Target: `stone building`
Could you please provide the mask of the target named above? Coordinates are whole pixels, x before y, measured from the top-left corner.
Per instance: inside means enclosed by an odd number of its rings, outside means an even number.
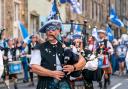
[[[25,21],[26,23],[25,19],[26,21],[25,12],[27,10],[23,9],[27,7],[25,6],[24,2],[28,0],[0,0],[0,26],[6,29],[6,36],[9,37],[18,37],[20,34],[17,24],[17,21],[20,20],[24,21],[23,25],[24,24],[26,24]]]
[[[109,12],[112,5],[114,6],[118,15],[120,19],[124,22],[125,26],[124,28],[119,28],[115,25],[111,23],[113,31],[114,31],[115,35],[120,36],[120,33],[126,33],[126,31],[128,24],[128,9],[127,11],[128,5],[128,0],[76,0],[80,3],[80,7],[82,11],[82,14],[78,15],[79,14],[75,14],[70,11],[68,11],[70,8],[70,6],[66,7],[68,8],[67,11],[68,12],[67,15],[68,15],[66,21],[67,19],[67,23],[70,19],[72,19],[76,22],[83,24],[83,22],[85,19],[89,22],[87,24],[89,28],[89,29],[94,27],[95,25],[100,28],[101,27],[105,25],[105,24],[109,22],[108,15],[109,17]]]
[[[19,29],[18,26],[17,22],[18,20],[22,22],[28,30],[29,34],[33,34],[37,33],[39,29],[50,13],[51,10],[52,0],[37,0],[39,1],[31,0],[0,0],[0,27],[6,28],[7,37],[19,37],[21,34]],[[65,5],[62,5],[58,4],[58,9],[59,7],[60,14],[62,18],[62,19],[64,23],[66,18],[65,9]]]
[[[31,35],[32,34],[37,33],[39,29],[41,26],[42,25],[43,25],[47,18],[50,13],[52,5],[52,1],[54,0],[37,0],[39,1],[32,0],[28,0],[28,29]],[[62,19],[64,23],[65,21],[66,16],[65,11],[65,5],[61,5],[61,7],[59,4],[58,6],[60,13],[61,17],[64,17]]]

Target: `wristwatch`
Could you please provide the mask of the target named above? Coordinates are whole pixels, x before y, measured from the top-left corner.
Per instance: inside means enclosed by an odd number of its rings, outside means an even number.
[[[75,72],[76,70],[76,69],[75,65],[73,65],[74,69]]]

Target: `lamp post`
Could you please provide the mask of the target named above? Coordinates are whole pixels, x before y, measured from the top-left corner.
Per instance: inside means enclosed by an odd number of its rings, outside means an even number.
[[[70,20],[71,27],[70,32],[70,34],[73,34],[74,32],[74,28],[73,26],[74,22],[73,24],[74,20]]]
[[[87,20],[84,20],[83,28],[82,32],[83,38],[82,36],[83,43],[83,47],[85,47],[87,43],[86,38],[87,40],[87,35],[86,31],[87,27]]]

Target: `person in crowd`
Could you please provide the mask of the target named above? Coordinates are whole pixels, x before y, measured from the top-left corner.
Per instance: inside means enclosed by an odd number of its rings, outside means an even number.
[[[90,51],[95,52],[96,50],[97,43],[94,37],[92,36],[91,35],[88,39],[88,47]]]
[[[112,69],[110,61],[110,55],[114,54],[113,53],[113,49],[112,45],[108,40],[106,35],[106,31],[103,29],[102,29],[98,31],[98,33],[100,41],[98,45],[99,45],[97,51],[98,53],[99,51],[100,56],[102,53],[103,57],[103,64],[104,78],[104,88],[106,89],[107,88],[107,84],[110,84],[110,74],[112,74]]]
[[[119,69],[119,76],[120,76],[124,75],[125,63],[125,59],[127,51],[127,47],[125,46],[124,42],[121,41],[116,50],[117,55],[118,55]]]
[[[38,43],[38,40],[36,35],[32,35],[31,37],[31,41],[28,45],[28,55],[32,56],[31,55],[34,48]],[[29,65],[29,70],[30,78],[31,82],[30,82],[29,86],[34,86],[33,73],[30,66]],[[30,64],[31,58],[30,56],[28,64],[29,62]]]
[[[83,52],[83,43],[80,35],[76,34],[74,35],[73,36],[73,45],[75,46],[76,50],[76,52],[80,53]]]
[[[9,84],[9,79],[12,79],[14,83],[14,88],[17,89],[18,89],[17,84],[17,74],[13,73],[11,75],[9,69],[10,65],[9,67],[9,62],[10,62],[16,61],[16,50],[14,46],[14,40],[13,39],[9,39],[7,40],[8,46],[9,47],[5,50],[4,55],[4,64],[5,70],[4,77],[5,83],[8,89],[10,89]]]
[[[118,46],[119,43],[118,43],[117,39],[114,39],[112,42],[112,44],[114,51],[113,55],[111,57],[112,61],[111,59],[112,63],[112,74],[113,74],[117,71],[119,67],[118,66],[118,59],[117,52],[116,51],[118,50],[116,50]]]
[[[31,60],[30,64],[33,72],[39,75],[38,80],[37,89],[67,89],[71,89],[71,87],[69,83],[69,80],[68,75],[74,71],[81,70],[85,64],[85,59],[80,55],[79,54],[78,62],[72,65],[68,64],[64,64],[64,48],[63,48],[61,43],[57,40],[56,39],[57,35],[58,37],[58,32],[57,30],[61,28],[61,22],[57,20],[51,20],[47,22],[46,22],[44,26],[41,28],[40,32],[42,32],[46,33],[47,39],[47,41],[45,43],[37,45],[34,50],[32,54]]]

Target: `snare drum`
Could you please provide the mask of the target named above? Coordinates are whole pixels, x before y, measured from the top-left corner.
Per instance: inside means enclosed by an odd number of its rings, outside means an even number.
[[[14,62],[10,62],[8,63],[9,67],[9,74],[17,74],[22,73],[22,68],[21,61],[12,61]]]

